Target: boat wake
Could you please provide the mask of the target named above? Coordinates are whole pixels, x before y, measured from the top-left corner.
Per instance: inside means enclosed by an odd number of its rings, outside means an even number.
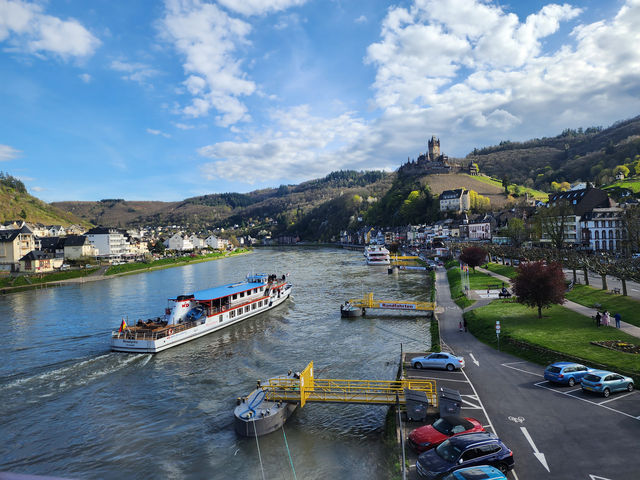
[[[108,353],[93,357],[68,361],[63,364],[49,366],[48,370],[35,374],[24,374],[3,379],[0,384],[0,402],[11,415],[45,401],[49,401],[53,396],[60,395],[77,388],[83,387],[107,375],[112,375],[133,364],[143,368],[150,360],[153,355],[130,355],[124,356],[112,353]],[[16,403],[15,399],[24,399]]]

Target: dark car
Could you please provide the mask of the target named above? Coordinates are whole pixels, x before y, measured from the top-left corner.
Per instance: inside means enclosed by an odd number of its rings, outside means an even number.
[[[485,431],[482,425],[475,419],[469,417],[465,418],[457,416],[448,416],[439,418],[432,424],[416,428],[409,434],[408,438],[410,446],[419,452],[422,452],[434,448],[452,436],[473,432]]]
[[[442,443],[434,449],[425,452],[419,455],[416,467],[418,474],[421,478],[438,479],[453,471],[467,467],[481,465],[490,465],[505,473],[513,468],[514,464],[513,453],[494,434],[487,432],[477,432],[464,434],[452,437]]]

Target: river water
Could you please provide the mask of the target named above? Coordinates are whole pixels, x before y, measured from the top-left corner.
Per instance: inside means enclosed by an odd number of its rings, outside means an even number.
[[[386,407],[311,403],[295,412],[282,429],[260,439],[236,437],[232,414],[237,396],[248,394],[259,380],[304,368],[313,359],[317,378],[395,379],[401,342],[406,352],[427,349],[430,343],[429,328],[425,318],[401,312],[369,313],[363,319],[340,319],[339,303],[373,290],[376,298],[428,301],[427,282],[424,273],[406,272],[389,276],[385,267],[366,267],[361,252],[332,249],[294,248],[288,249],[260,249],[248,255],[83,284],[9,294],[0,297],[3,340],[0,346],[0,471],[92,479],[277,479],[304,479],[383,479],[388,477],[388,454],[381,440]],[[294,297],[274,310],[156,355],[109,352],[110,333],[126,315],[131,321],[161,315],[169,297],[239,280],[251,272],[290,273]]]

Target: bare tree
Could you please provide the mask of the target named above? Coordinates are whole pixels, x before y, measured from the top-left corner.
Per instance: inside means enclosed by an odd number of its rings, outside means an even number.
[[[572,206],[569,202],[563,200],[544,208],[540,208],[537,214],[537,219],[540,223],[541,231],[550,241],[553,247],[560,249],[564,246],[565,238],[565,231],[569,224],[569,217],[574,214]]]

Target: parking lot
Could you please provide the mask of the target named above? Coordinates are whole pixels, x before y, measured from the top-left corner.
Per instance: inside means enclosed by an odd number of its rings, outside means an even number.
[[[617,414],[625,416],[635,420],[640,421],[640,393],[636,389],[632,392],[624,392],[611,394],[610,398],[605,398],[601,395],[583,391],[579,384],[572,387],[555,384],[545,380],[544,379],[541,371],[528,371],[526,362],[511,362],[502,364],[503,367],[513,369],[531,377],[532,384],[536,387],[549,391],[550,394],[561,395],[574,399],[578,402],[585,402],[597,407],[601,407]]]
[[[405,353],[404,360],[405,374],[407,378],[414,378],[435,380],[438,391],[443,387],[456,390],[460,393],[462,404],[460,416],[474,418],[480,422],[486,431],[495,433],[493,425],[473,385],[463,370],[450,371],[433,369],[414,369],[411,364],[411,358],[421,355],[423,353]],[[415,465],[418,455],[406,443],[409,433],[414,429],[426,424],[430,424],[439,417],[438,409],[430,406],[426,422],[416,422],[408,421],[403,424],[406,449],[405,455],[410,465],[408,479],[419,479],[415,469]],[[508,478],[519,479],[514,472],[509,472]]]

